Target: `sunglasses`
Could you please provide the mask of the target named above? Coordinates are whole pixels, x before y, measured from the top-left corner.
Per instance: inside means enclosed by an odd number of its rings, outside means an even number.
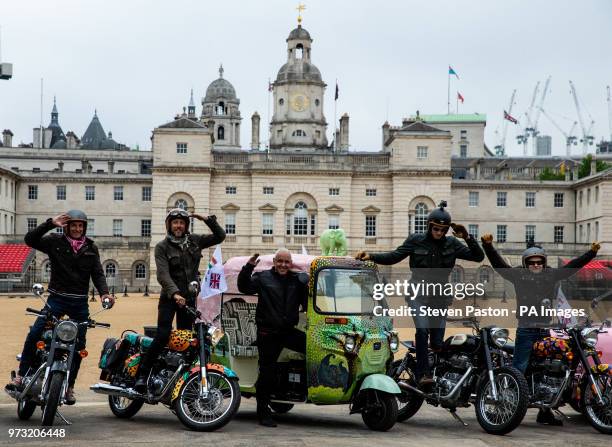
[[[544,262],[542,261],[528,261],[525,263],[529,266],[540,266],[544,265]]]
[[[434,232],[438,232],[443,233],[447,232],[447,228],[445,227],[440,227],[432,226],[431,231]]]

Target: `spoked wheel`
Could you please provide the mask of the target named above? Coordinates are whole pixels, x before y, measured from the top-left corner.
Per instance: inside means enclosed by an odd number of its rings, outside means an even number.
[[[402,422],[414,416],[422,406],[424,399],[423,397],[415,393],[401,389],[402,391],[401,395],[396,395],[398,411],[397,421]],[[412,372],[401,367],[402,363],[402,360],[398,360],[393,362],[391,369],[389,371],[388,375],[393,378],[396,382],[403,381],[415,387],[417,387],[416,381]]]
[[[479,423],[486,432],[497,435],[503,435],[512,431],[520,424],[526,413],[528,405],[528,386],[525,378],[519,371],[511,367],[502,367],[494,369],[494,378],[498,400],[493,400],[492,387],[487,372],[478,391],[475,405],[476,415]]]
[[[178,417],[183,424],[192,430],[201,431],[210,431],[215,430],[227,424],[238,410],[240,403],[240,393],[238,384],[236,380],[232,380],[217,371],[208,371],[207,376],[209,387],[208,396],[200,396],[200,373],[192,374],[183,385],[175,402],[175,409]]]
[[[583,413],[593,427],[602,433],[607,434],[612,434],[612,376],[608,374],[593,375],[599,387],[603,403],[600,403],[596,392],[593,386],[590,382],[586,382],[582,393],[581,406],[583,409]]]
[[[18,401],[17,413],[20,420],[29,420],[33,414],[37,406],[35,403],[28,399],[23,399],[23,400]]]
[[[395,395],[375,390],[365,390],[368,394],[366,397],[366,403],[362,412],[362,418],[367,427],[376,431],[388,431],[396,422],[398,413],[397,400]]]
[[[144,404],[144,400],[140,399],[130,399],[125,397],[113,396],[109,396],[108,399],[110,408],[114,415],[120,418],[125,419],[133,417],[141,409]]]

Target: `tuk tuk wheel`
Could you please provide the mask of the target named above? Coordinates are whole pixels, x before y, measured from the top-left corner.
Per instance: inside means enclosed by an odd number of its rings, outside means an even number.
[[[289,412],[294,406],[293,404],[282,403],[278,402],[270,402],[270,406],[273,411],[278,414],[284,414]]]
[[[398,409],[396,397],[394,395],[377,390],[371,389],[366,390],[365,403],[362,413],[362,418],[366,426],[372,430],[379,431],[387,431],[395,424],[398,414]]]
[[[398,414],[397,421],[402,422],[414,416],[419,410],[424,402],[424,398],[417,394],[402,389],[402,395],[397,396],[398,404]],[[395,360],[389,370],[388,375],[398,382],[401,380],[406,382],[413,386],[418,387],[414,379],[413,374],[404,369],[400,369],[403,360]]]

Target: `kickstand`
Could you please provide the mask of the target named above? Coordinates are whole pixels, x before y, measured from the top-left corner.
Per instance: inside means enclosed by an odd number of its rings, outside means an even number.
[[[565,414],[557,408],[557,409],[552,410],[559,415],[564,419],[569,421],[571,418]]]
[[[465,427],[469,426],[468,425],[468,424],[464,422],[456,412],[456,409],[450,409],[449,411],[453,418],[463,425]]]
[[[56,414],[58,416],[62,419],[65,424],[69,426],[72,425],[72,422],[71,422],[65,418],[59,410],[58,410]]]

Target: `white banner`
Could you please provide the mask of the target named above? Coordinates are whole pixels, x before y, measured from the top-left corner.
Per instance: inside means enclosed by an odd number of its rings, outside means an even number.
[[[219,295],[228,289],[222,259],[222,254],[220,245],[217,245],[209,264],[209,266],[202,284],[199,299],[205,299],[215,295]]]

